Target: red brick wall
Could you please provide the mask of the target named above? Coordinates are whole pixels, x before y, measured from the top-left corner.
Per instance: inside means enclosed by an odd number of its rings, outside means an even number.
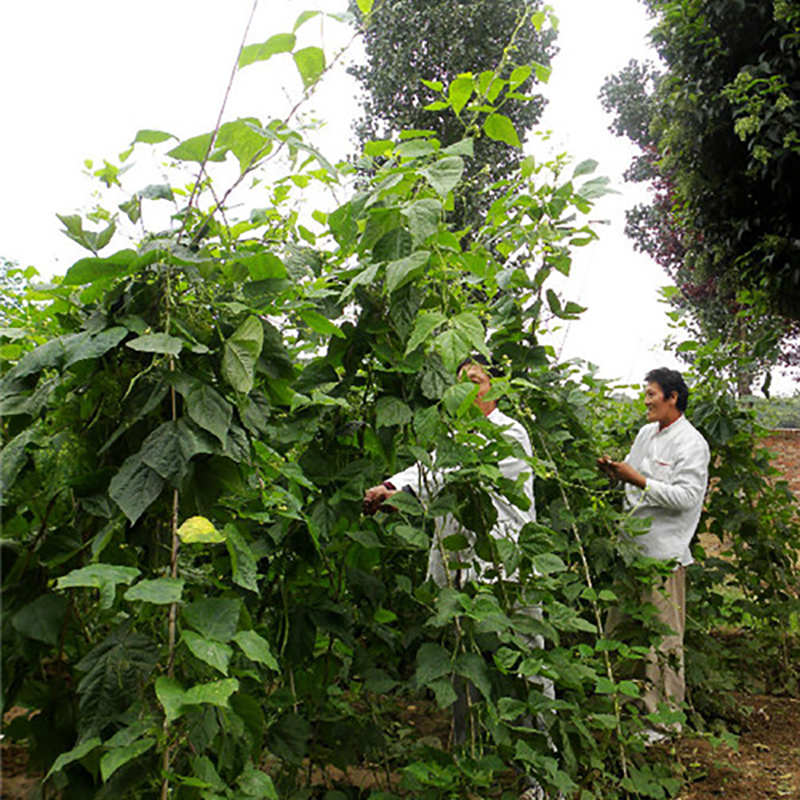
[[[800,499],[800,429],[775,430],[763,439],[763,445],[774,453],[773,465],[782,472],[796,496]]]

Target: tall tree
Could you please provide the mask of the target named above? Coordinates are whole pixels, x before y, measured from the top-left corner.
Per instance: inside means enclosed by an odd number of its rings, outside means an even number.
[[[773,352],[780,341],[784,361],[797,363],[796,324],[800,316],[800,217],[793,211],[800,174],[800,115],[792,99],[800,87],[800,63],[797,58],[799,4],[708,0],[644,0],[658,20],[650,36],[663,60],[663,71],[633,62],[606,82],[601,95],[604,106],[616,115],[612,130],[631,139],[642,151],[626,175],[631,180],[650,181],[654,191],[651,202],[629,211],[627,231],[639,248],[653,256],[679,286],[678,304],[690,307],[703,329],[736,338],[767,339]],[[742,288],[767,300],[769,314],[760,312],[743,321],[739,299]]]
[[[354,126],[359,143],[395,136],[402,130],[432,130],[444,148],[463,139],[475,106],[480,106],[482,98],[475,93],[464,106],[444,107],[438,92],[459,93],[458,75],[495,71],[502,64],[501,76],[509,78],[517,67],[534,65],[535,69],[504,101],[502,112],[511,122],[521,138],[539,120],[546,101],[539,95],[529,95],[534,84],[549,77],[549,64],[554,51],[555,29],[550,25],[541,0],[382,0],[364,17],[352,2],[363,31],[366,61],[350,70],[363,86],[363,116]],[[455,209],[451,217],[456,226],[475,224],[490,205],[492,196],[482,191],[510,174],[520,161],[520,151],[510,149],[505,141],[484,134],[476,136],[474,155],[467,167],[466,179],[455,200]]]

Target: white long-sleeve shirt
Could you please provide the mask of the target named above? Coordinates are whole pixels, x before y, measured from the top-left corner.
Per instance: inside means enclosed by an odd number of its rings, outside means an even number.
[[[709,448],[704,438],[682,414],[675,422],[660,430],[658,422],[646,425],[640,430],[625,461],[647,478],[644,490],[629,484],[625,486],[626,506],[634,516],[651,520],[650,531],[635,538],[646,556],[664,560],[677,559],[680,566],[693,563],[689,546],[698,524],[708,483]]]
[[[517,542],[521,528],[536,518],[534,501],[532,469],[523,459],[515,455],[504,457],[497,465],[502,477],[514,481],[525,473],[524,493],[531,503],[525,511],[513,504],[502,495],[492,494],[492,501],[497,513],[497,522],[490,532],[493,538]],[[417,463],[387,479],[397,490],[409,486],[423,502],[444,485],[444,476],[449,470],[436,469],[434,456],[434,469],[430,470]],[[478,579],[478,569],[483,573],[494,565],[479,559],[472,550],[476,534],[463,528],[452,516],[448,515],[441,526],[437,526],[437,537],[443,539],[458,533],[464,534],[470,544],[470,549],[450,554],[450,562],[458,560],[464,562],[464,568],[458,570],[461,582]],[[502,436],[519,444],[526,455],[530,457],[532,452],[529,436],[523,425],[496,408],[486,417],[490,422],[502,428]],[[447,571],[438,541],[434,541],[429,556],[428,575],[440,586],[447,585]]]

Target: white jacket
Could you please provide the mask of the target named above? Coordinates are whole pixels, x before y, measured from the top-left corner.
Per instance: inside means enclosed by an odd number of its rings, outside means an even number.
[[[630,484],[625,485],[626,506],[635,517],[651,519],[651,526],[648,532],[634,539],[641,545],[644,555],[663,560],[677,559],[681,566],[693,563],[689,546],[697,527],[702,510],[708,481],[709,448],[704,438],[682,414],[675,422],[660,431],[658,422],[646,425],[639,432],[625,461],[646,477],[646,486],[643,490]]]
[[[501,495],[493,495],[492,501],[497,513],[497,521],[490,534],[496,539],[507,539],[517,543],[521,527],[536,519],[533,489],[533,476],[531,468],[522,458],[513,455],[502,459],[497,466],[503,477],[515,482],[524,472],[527,476],[524,482],[524,493],[530,501],[529,509],[524,510],[514,505]],[[444,484],[444,474],[450,470],[436,469],[434,453],[434,469],[430,470],[417,463],[387,479],[397,490],[409,486],[423,502],[436,493]],[[489,421],[503,429],[502,436],[520,444],[525,454],[530,457],[532,452],[529,436],[523,425],[496,408],[486,417]],[[451,554],[450,563],[457,560],[464,563],[464,567],[458,570],[460,582],[478,579],[480,573],[495,566],[478,558],[471,548]],[[447,586],[447,569],[442,557],[439,541],[434,540],[429,556],[428,575],[440,586]],[[436,536],[441,540],[458,533],[463,534],[472,546],[476,534],[463,528],[452,516],[447,515],[437,527]]]

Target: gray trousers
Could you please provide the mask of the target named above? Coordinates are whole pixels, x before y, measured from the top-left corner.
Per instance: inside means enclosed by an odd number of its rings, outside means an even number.
[[[652,648],[641,664],[636,677],[644,679],[644,686],[638,705],[645,714],[657,712],[659,703],[666,703],[672,710],[677,710],[685,699],[684,656],[686,567],[680,567],[658,585],[643,591],[641,595],[642,602],[651,604],[657,608],[656,617],[673,632],[664,636],[658,648]],[[617,609],[612,609],[609,613],[606,628],[611,636],[618,627],[631,620]]]

